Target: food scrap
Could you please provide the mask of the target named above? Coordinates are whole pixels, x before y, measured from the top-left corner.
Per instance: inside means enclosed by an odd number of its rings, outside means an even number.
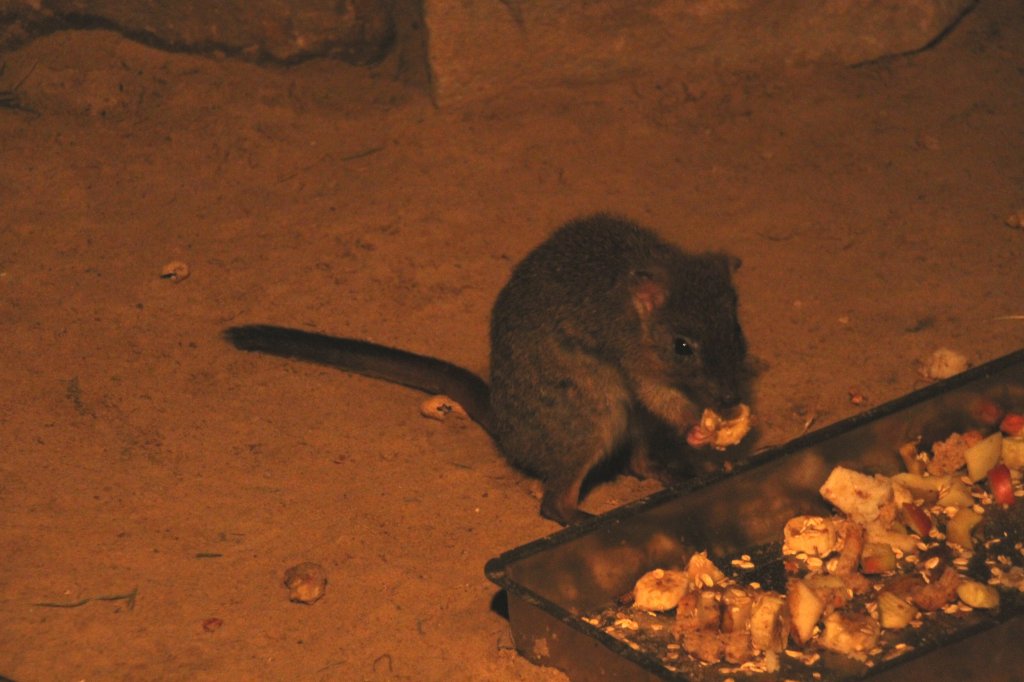
[[[460,404],[449,397],[444,395],[435,395],[423,401],[420,406],[420,412],[422,416],[432,419],[443,421],[449,416],[461,418],[468,418],[464,409]]]
[[[1006,218],[1004,222],[1007,226],[1018,229],[1024,228],[1024,207],[1012,213]]]
[[[970,365],[965,356],[948,348],[940,348],[932,353],[929,357],[922,362],[919,368],[919,374],[925,379],[932,381],[947,379],[968,369]]]

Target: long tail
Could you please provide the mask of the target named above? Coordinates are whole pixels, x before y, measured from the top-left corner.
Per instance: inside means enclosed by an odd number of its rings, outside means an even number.
[[[223,336],[238,349],[258,352],[315,363],[403,385],[434,395],[446,395],[460,404],[472,419],[493,435],[488,385],[483,379],[466,369],[441,360],[355,339],[342,338],[269,325],[245,325],[225,329]]]

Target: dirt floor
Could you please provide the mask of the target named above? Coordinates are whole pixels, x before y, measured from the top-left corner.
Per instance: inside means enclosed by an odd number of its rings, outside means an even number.
[[[391,64],[367,72],[327,61],[280,69],[158,51],[107,32],[60,33],[6,55],[0,88],[15,94],[0,111],[0,641],[0,674],[16,680],[559,680],[564,676],[518,657],[482,566],[489,558],[558,529],[538,515],[538,484],[504,463],[487,436],[472,423],[423,420],[416,392],[318,367],[237,352],[218,337],[230,323],[268,322],[366,338],[438,356],[486,373],[488,309],[515,261],[568,218],[601,209],[627,214],[689,249],[726,248],[744,260],[737,277],[743,323],[760,373],[751,399],[759,419],[758,444],[777,443],[901,395],[921,386],[917,362],[941,346],[958,350],[975,365],[1024,346],[1024,233],[1004,221],[1024,206],[1024,18],[1013,0],[985,1],[947,39],[919,54],[855,68],[799,68],[768,76],[720,74],[689,84],[656,69],[613,83],[536,90],[458,109],[438,110],[421,91],[395,81]],[[285,569],[304,560],[321,563],[330,577],[326,596],[312,607],[290,603],[281,581]],[[660,489],[621,475],[592,489],[582,507],[601,513]],[[179,284],[160,277],[162,266],[185,261],[192,274]]]

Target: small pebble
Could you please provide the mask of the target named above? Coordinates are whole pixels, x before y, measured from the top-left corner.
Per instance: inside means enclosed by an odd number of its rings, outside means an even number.
[[[173,282],[178,283],[188,278],[190,274],[190,270],[188,265],[181,261],[171,261],[162,268],[160,277]]]
[[[326,571],[317,563],[305,562],[292,567],[286,571],[284,578],[284,584],[290,590],[289,596],[290,600],[297,603],[312,604],[319,600],[324,594],[327,582]]]

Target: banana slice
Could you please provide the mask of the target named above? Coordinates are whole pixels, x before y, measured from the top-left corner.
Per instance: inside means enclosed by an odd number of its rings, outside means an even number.
[[[666,611],[675,608],[688,589],[688,577],[686,572],[673,570],[655,569],[640,577],[634,588],[634,607],[642,610],[653,611]]]

